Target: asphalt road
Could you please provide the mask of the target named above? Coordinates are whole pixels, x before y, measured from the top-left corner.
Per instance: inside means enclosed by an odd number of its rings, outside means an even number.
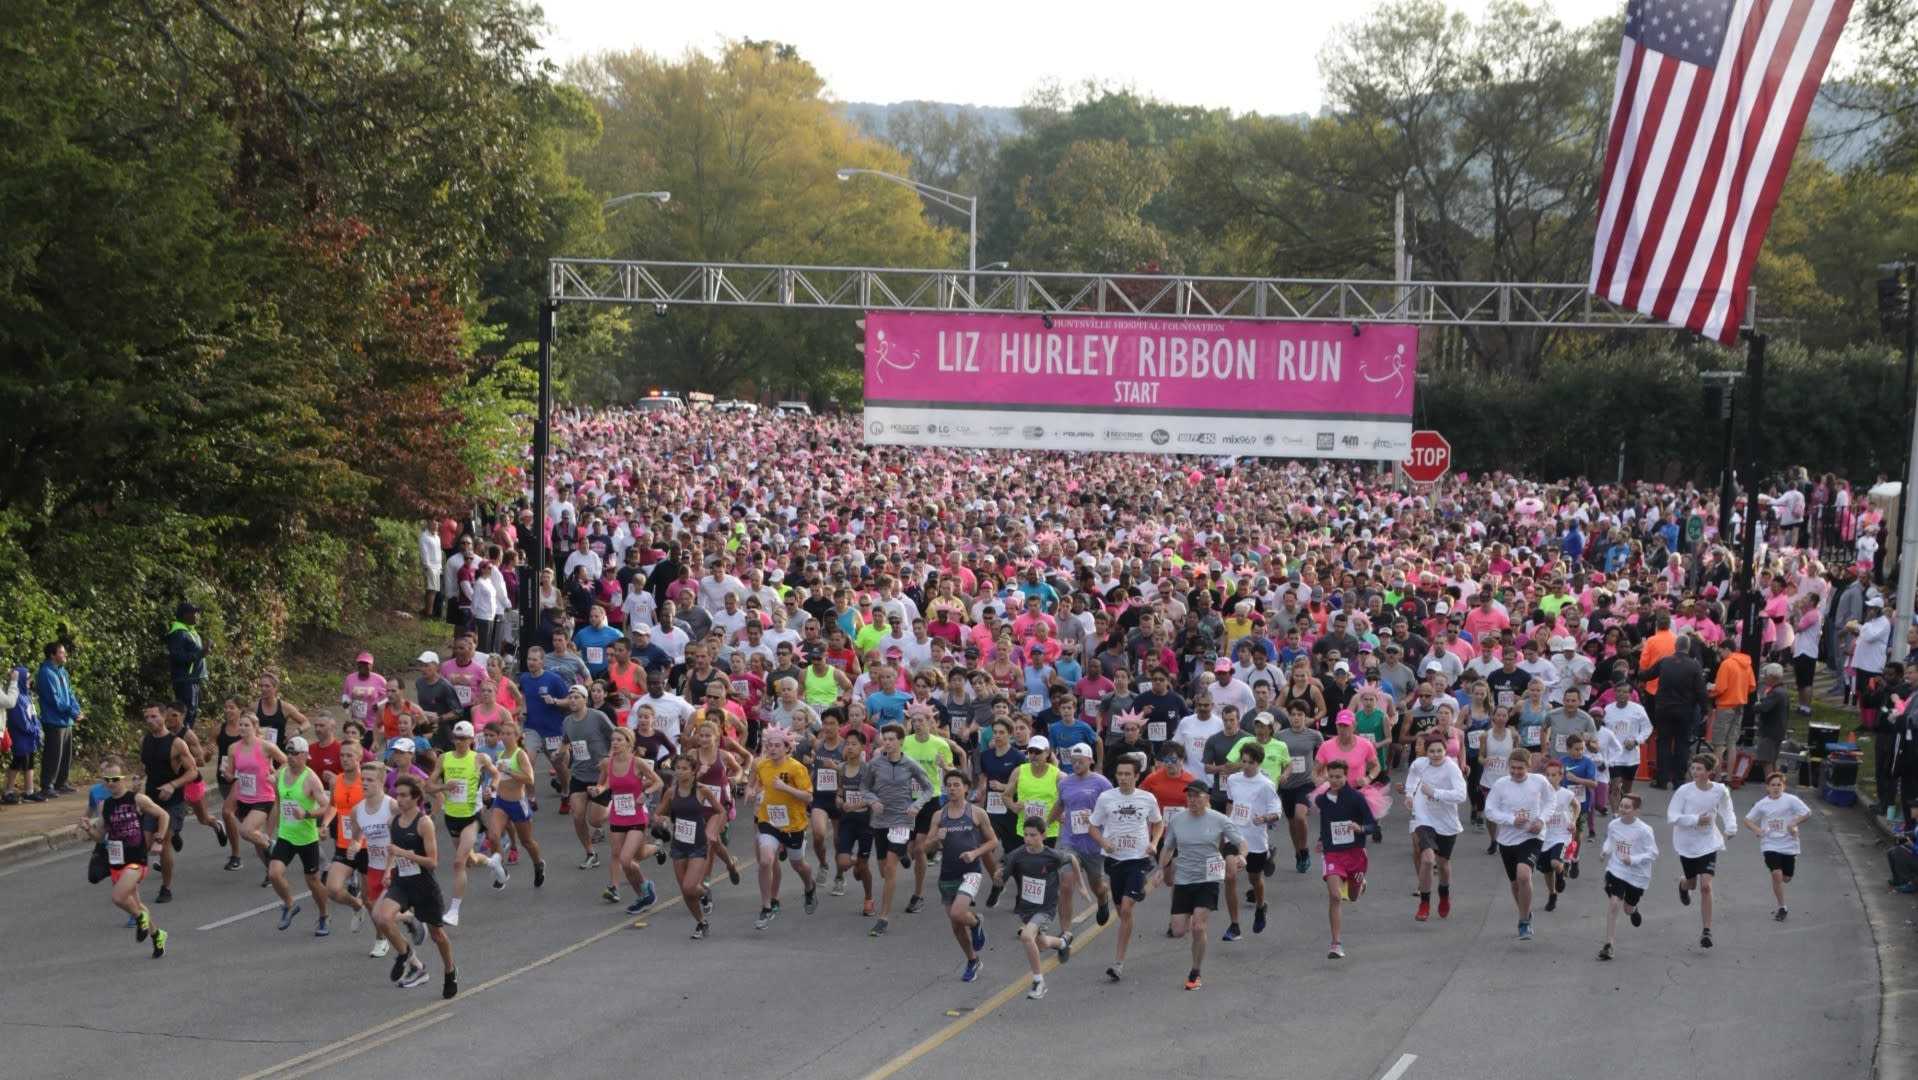
[[[1850,867],[1881,890],[1882,860],[1856,823],[1813,805],[1787,923],[1773,923],[1768,882],[1752,836],[1741,833],[1721,860],[1715,950],[1698,948],[1698,909],[1676,901],[1677,858],[1663,854],[1639,931],[1621,925],[1618,961],[1594,962],[1604,925],[1597,847],[1556,913],[1536,915],[1537,940],[1520,944],[1502,872],[1476,831],[1460,838],[1452,918],[1416,924],[1404,815],[1389,819],[1365,899],[1346,909],[1346,961],[1327,961],[1323,886],[1283,865],[1272,884],[1272,924],[1263,935],[1211,946],[1202,992],[1183,992],[1187,944],[1164,939],[1166,894],[1149,896],[1121,985],[1104,980],[1113,934],[1084,921],[1073,962],[1049,976],[1050,996],[1029,1002],[1009,908],[989,913],[985,974],[971,986],[957,981],[960,956],[936,910],[895,918],[890,936],[868,939],[856,888],[806,917],[789,874],[783,914],[766,932],[752,930],[757,891],[720,882],[711,938],[692,942],[684,908],[665,903],[635,924],[598,900],[605,872],[574,869],[579,853],[565,819],[542,811],[536,826],[551,843],[547,887],[533,891],[529,866],[498,894],[477,873],[454,939],[463,993],[443,1003],[437,981],[407,992],[386,981],[386,962],[367,959],[372,930],[314,939],[312,906],[283,934],[269,905],[254,868],[225,874],[208,831],[190,822],[174,903],[154,909],[173,936],[167,958],[151,961],[101,887],[84,884],[85,852],[67,852],[0,871],[0,923],[9,949],[0,999],[0,1074],[25,1077],[102,1076],[131,1070],[144,1077],[375,1076],[456,1066],[475,1076],[660,1074],[822,1080],[883,1075],[965,1078],[1041,1060],[1047,1079],[1159,1074],[1413,1080],[1504,1078],[1545,1069],[1556,1077],[1861,1077],[1869,1074],[1879,1030],[1880,987],[1873,932]],[[1647,817],[1669,849],[1660,793],[1650,792]],[[1759,792],[1735,792],[1741,816]]]

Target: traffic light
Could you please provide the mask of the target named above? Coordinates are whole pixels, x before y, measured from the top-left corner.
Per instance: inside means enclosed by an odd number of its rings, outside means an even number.
[[[1909,284],[1904,273],[1895,272],[1877,281],[1879,315],[1882,332],[1888,335],[1902,334],[1906,327],[1910,303]]]
[[[855,344],[855,348],[863,357],[865,350],[865,346],[863,338],[867,321],[863,318],[855,320],[855,325],[862,335],[861,340]]]

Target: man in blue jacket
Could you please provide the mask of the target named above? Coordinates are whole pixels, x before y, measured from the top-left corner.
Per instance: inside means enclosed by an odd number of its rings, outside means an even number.
[[[43,747],[40,774],[41,793],[49,798],[73,793],[75,789],[68,783],[73,749],[73,726],[84,719],[84,712],[71,686],[66,669],[67,654],[65,644],[54,642],[45,646],[43,662],[35,673],[35,686],[43,732]]]
[[[182,601],[176,608],[175,618],[166,637],[166,647],[172,684],[176,701],[184,711],[184,726],[190,729],[196,720],[204,681],[207,675],[206,649],[196,629],[197,619],[200,609],[190,601]]]

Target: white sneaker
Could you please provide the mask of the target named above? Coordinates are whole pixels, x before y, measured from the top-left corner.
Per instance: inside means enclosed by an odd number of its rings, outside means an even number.
[[[355,909],[350,921],[350,932],[356,934],[361,930],[365,920],[365,912],[363,908]]]
[[[443,914],[442,921],[446,926],[458,926],[460,919],[460,901],[454,900]]]
[[[510,875],[506,869],[501,856],[496,853],[489,857],[488,864],[494,880],[494,886],[496,890],[503,889],[506,885]]]
[[[373,958],[383,958],[389,955],[390,951],[390,943],[385,937],[380,937],[375,943],[368,955]]]
[[[1026,996],[1028,999],[1037,1000],[1043,998],[1047,992],[1047,988],[1043,977],[1032,979],[1032,985]]]

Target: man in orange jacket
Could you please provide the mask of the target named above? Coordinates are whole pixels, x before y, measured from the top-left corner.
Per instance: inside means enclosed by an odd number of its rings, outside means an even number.
[[[1711,689],[1715,714],[1710,730],[1710,737],[1718,762],[1718,775],[1721,780],[1731,776],[1731,752],[1742,723],[1744,708],[1751,699],[1756,686],[1752,662],[1748,654],[1730,649],[1725,654],[1714,675]]]

